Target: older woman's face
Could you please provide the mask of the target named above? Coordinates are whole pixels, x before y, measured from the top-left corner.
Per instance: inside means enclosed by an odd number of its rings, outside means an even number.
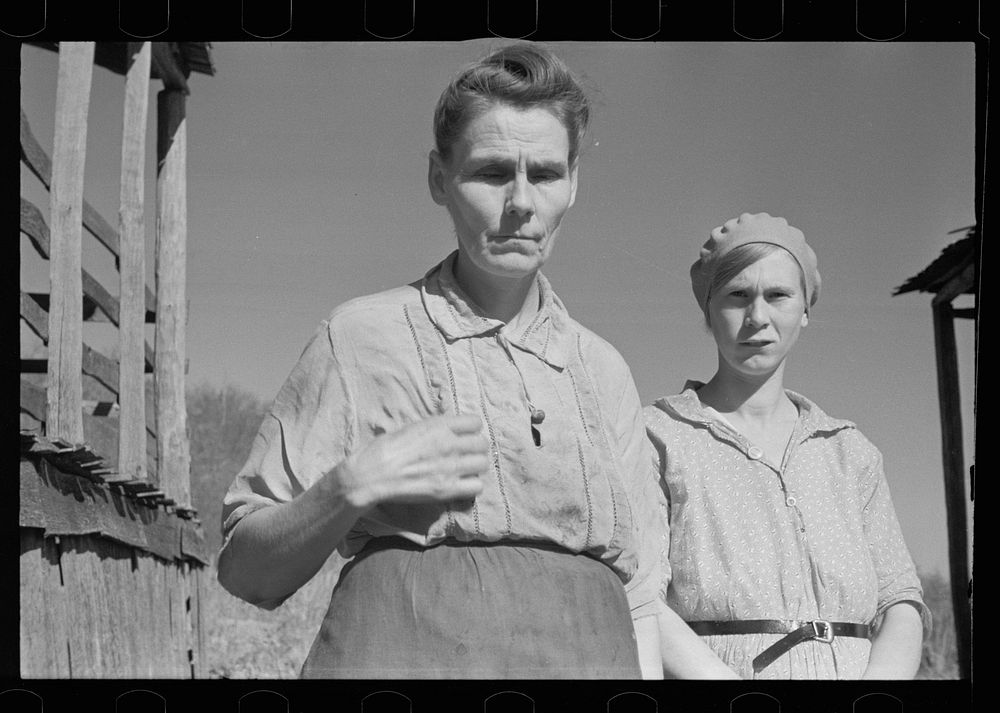
[[[575,199],[578,172],[569,162],[569,140],[566,128],[551,112],[541,108],[519,109],[498,103],[472,119],[452,147],[450,160],[446,162],[434,151],[431,155],[429,183],[434,201],[448,208],[457,234],[461,261],[485,277],[519,278],[535,274],[548,258],[562,218]]]
[[[713,291],[708,304],[710,326],[723,362],[719,368],[728,367],[748,376],[768,376],[779,367],[797,340],[801,329],[808,323],[800,269],[793,257],[783,250],[778,250],[765,256]]]

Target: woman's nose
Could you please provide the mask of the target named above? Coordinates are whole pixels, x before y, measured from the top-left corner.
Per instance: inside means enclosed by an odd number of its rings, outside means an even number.
[[[764,326],[768,323],[767,308],[766,302],[762,299],[754,299],[747,308],[745,318],[745,324],[750,327],[758,329]]]
[[[522,216],[530,214],[533,209],[530,192],[530,187],[527,178],[524,176],[516,174],[510,186],[507,201],[506,212]]]

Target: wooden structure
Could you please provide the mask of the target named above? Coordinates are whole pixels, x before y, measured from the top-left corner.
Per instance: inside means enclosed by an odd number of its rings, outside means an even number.
[[[36,206],[21,196],[20,229],[49,264],[49,294],[20,293],[20,318],[47,347],[47,359],[21,359],[20,630],[21,674],[25,677],[196,677],[200,672],[202,647],[199,602],[207,556],[195,510],[191,506],[184,389],[185,361],[186,128],[184,111],[190,71],[213,75],[208,43],[137,42],[133,43],[36,43],[59,54],[52,157],[48,156],[33,136],[28,117],[21,113],[21,161],[48,191],[49,206]],[[117,231],[83,198],[91,78],[95,64],[124,76],[120,198]],[[164,82],[157,101],[156,252],[155,292],[146,287],[144,182],[149,85],[151,78]],[[119,273],[118,298],[82,267],[82,240],[91,235],[113,255]],[[119,359],[111,359],[83,342],[83,321],[104,319],[119,327]],[[155,321],[155,347],[151,350],[145,339],[145,323]]]
[[[895,290],[894,295],[917,291],[935,294],[931,301],[935,344],[947,520],[950,583],[952,592],[960,675],[964,678],[971,677],[971,583],[968,560],[965,464],[962,439],[962,421],[960,408],[958,363],[954,325],[955,318],[977,319],[978,303],[970,308],[955,309],[951,303],[962,294],[977,294],[980,233],[978,225],[964,229],[966,236],[945,248],[940,256],[927,267]],[[970,468],[970,481],[975,470]]]

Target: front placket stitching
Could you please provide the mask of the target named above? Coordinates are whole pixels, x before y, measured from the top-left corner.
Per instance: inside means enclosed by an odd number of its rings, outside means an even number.
[[[800,561],[806,565],[800,573],[802,588],[811,580],[814,565],[808,549],[808,535],[806,531],[804,517],[796,502],[790,505],[788,503],[789,494],[784,473],[793,451],[800,440],[804,441],[808,436],[801,436],[802,420],[800,415],[787,445],[779,468],[761,458],[755,460],[749,456],[749,441],[741,434],[727,424],[711,419],[699,418],[698,420],[718,437],[736,447],[748,461],[758,462],[776,474],[783,497],[783,502],[786,509],[791,508],[798,526],[793,526],[800,554]],[[811,599],[804,590],[801,594],[807,601]],[[813,601],[812,604],[817,611],[816,616],[818,617],[818,602]]]

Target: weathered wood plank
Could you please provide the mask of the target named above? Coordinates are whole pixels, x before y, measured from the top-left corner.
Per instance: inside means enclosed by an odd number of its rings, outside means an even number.
[[[157,606],[156,599],[157,592],[162,589],[162,583],[159,578],[154,563],[147,559],[137,556],[136,561],[137,570],[135,580],[137,587],[135,596],[140,608],[140,616],[149,611],[167,613]],[[144,629],[147,635],[139,640],[139,650],[137,675],[143,678],[154,678],[151,660],[155,657],[154,648],[156,639],[161,635],[161,621],[160,616],[146,620]]]
[[[20,381],[20,410],[24,411],[29,414],[38,421],[45,423],[46,399],[44,390],[22,378]]]
[[[118,392],[120,405],[118,467],[121,474],[139,480],[146,478],[146,420],[144,374],[146,341],[144,332],[145,314],[144,298],[145,282],[144,170],[151,48],[148,42],[128,43],[129,67],[126,77],[123,124],[119,224],[121,258],[120,269],[120,367],[118,371]]]
[[[940,287],[932,300],[932,304],[936,305],[945,303],[949,304],[960,295],[972,290],[975,284],[975,264],[971,263],[966,265],[947,282]]]
[[[85,298],[89,298],[113,325],[119,326],[119,302],[87,271],[81,268],[82,292]],[[49,231],[38,209],[29,202],[21,198],[21,231],[27,234],[42,256],[49,258]],[[154,360],[153,350],[143,341],[147,368],[151,370]],[[154,300],[151,293],[147,288],[146,293],[147,310],[145,320],[151,314],[150,305]],[[36,300],[36,305],[44,311],[43,305],[38,305]]]
[[[129,657],[127,661],[121,655],[122,660],[117,669],[123,671],[122,677],[140,677],[138,647],[143,638],[148,636],[148,616],[163,616],[161,612],[145,611],[141,602],[135,598],[135,579],[139,573],[134,566],[134,562],[145,555],[119,543],[107,543],[105,546],[117,553],[114,559],[114,579],[108,583],[114,586],[109,587],[108,596],[110,601],[114,602],[114,615],[110,624],[119,649]],[[168,650],[174,646],[173,642],[161,641],[158,645]]]
[[[129,582],[132,566],[132,550],[126,546],[112,541],[102,541],[103,546],[109,555],[101,559],[103,596],[111,605],[107,622],[108,630],[106,635],[110,649],[105,653],[106,665],[123,677],[134,675],[133,671],[131,638],[134,631],[140,627],[136,626],[137,618],[134,604],[131,600]]]
[[[171,638],[180,644],[177,649],[178,656],[176,662],[179,670],[186,670],[190,676],[190,668],[186,655],[190,645],[189,618],[186,603],[188,599],[189,584],[185,563],[179,563],[171,572],[172,592],[171,613]]]
[[[167,495],[181,505],[190,506],[190,456],[186,422],[185,386],[186,332],[186,142],[185,94],[178,90],[163,90],[158,94],[157,179],[157,262],[156,277],[158,306],[155,333],[155,376],[158,446],[159,484]]]
[[[193,566],[191,563],[185,562],[181,571],[185,584],[185,597],[184,601],[185,623],[187,631],[188,653],[186,662],[191,678],[202,678],[201,663],[203,659],[203,651],[200,639],[200,620],[201,572],[202,568]]]
[[[175,596],[174,565],[160,561],[144,553],[137,553],[122,545],[92,536],[62,536],[61,540],[63,573],[68,600],[73,604],[71,625],[68,638],[74,661],[73,678],[183,678],[185,673],[178,664],[184,654],[185,642],[170,637],[170,597]]]
[[[83,415],[84,441],[90,444],[95,452],[101,455],[113,469],[117,467],[117,416],[113,415],[98,417]],[[37,421],[44,423],[46,402],[44,390],[22,378],[20,382],[20,409]],[[146,450],[148,477],[153,481],[157,472],[155,435],[147,431]],[[152,423],[152,415],[147,411],[147,423]],[[147,400],[150,396],[151,386],[147,384]]]
[[[203,678],[208,675],[206,655],[205,629],[203,612],[204,596],[208,585],[203,568],[190,565],[187,566],[189,582],[191,582],[191,623],[194,631],[192,642],[193,674],[195,678]]]
[[[65,591],[72,606],[72,624],[67,627],[68,641],[73,663],[73,678],[95,678],[103,668],[102,653],[108,643],[105,639],[108,631],[102,620],[104,607],[97,592],[100,567],[86,537],[60,535],[61,563]]]
[[[108,467],[114,470],[118,468],[118,419],[114,416],[94,416],[83,412],[81,401],[81,419],[83,427],[83,436],[77,443],[85,443],[106,462]],[[39,393],[44,394],[41,389],[21,379],[21,409],[30,412],[38,408]]]
[[[20,231],[27,236],[41,257],[47,260],[50,258],[50,232],[41,211],[29,201],[21,196],[20,203]],[[85,299],[89,297],[95,308],[101,312],[108,321],[112,321],[117,327],[118,317],[118,308],[116,302],[85,269],[81,269],[82,288]],[[45,314],[49,307],[49,295],[38,295],[35,299],[37,305]],[[99,288],[96,296],[91,294],[94,284]],[[86,304],[83,309],[84,319],[88,319]]]
[[[192,591],[199,591],[200,567],[162,561],[146,553],[100,537],[84,535],[45,536],[36,528],[21,528],[21,592],[20,601],[21,675],[26,678],[190,678],[191,670],[188,653],[200,633],[196,621],[188,616],[186,603]]]
[[[82,371],[85,376],[93,379],[106,389],[110,398],[95,394],[90,381],[84,378],[82,396],[83,400],[114,400],[118,392],[118,364],[84,343],[82,357]],[[142,387],[144,395],[143,402],[145,417],[141,423],[145,423],[145,432],[150,436],[154,437],[155,412],[153,408],[153,386],[147,380]],[[39,322],[37,314],[25,315],[24,304],[34,305],[34,301],[22,294],[22,316],[27,324],[47,343],[47,336],[44,329],[38,328],[46,326],[44,322]],[[47,360],[22,360],[22,373],[47,373]],[[25,364],[41,363],[40,372],[33,369],[29,372],[25,372]],[[41,420],[45,413],[28,412]],[[82,412],[88,412],[81,402]]]
[[[118,370],[118,365],[111,359],[85,344],[83,345],[82,366],[83,372],[92,376],[100,381],[106,386],[110,387],[115,384],[115,380]]]
[[[42,183],[48,190],[51,186],[51,175],[52,171],[51,160],[32,133],[26,116],[22,108],[20,114],[20,143],[22,160],[29,169]]]
[[[29,201],[21,196],[20,203],[20,231],[27,235],[40,256],[45,259],[50,259],[50,238],[49,229],[40,210]],[[103,302],[96,304],[109,320],[118,325],[118,318],[119,310],[117,300],[109,295],[102,287],[102,295],[93,295],[88,290],[91,285],[100,283],[83,269],[83,292],[85,296],[95,300],[99,296],[104,296]],[[155,319],[155,296],[147,286],[145,290],[146,322],[149,323]]]
[[[163,584],[159,593],[161,605],[165,608],[168,613],[163,632],[166,639],[174,643],[170,653],[169,666],[172,676],[185,676],[185,668],[182,664],[183,656],[187,642],[178,626],[179,621],[182,617],[182,613],[178,608],[179,600],[183,593],[183,584],[179,576],[179,566],[172,566],[168,569],[161,567]]]
[[[43,423],[25,411],[21,411],[19,414],[19,430],[41,433],[43,429]]]
[[[83,373],[92,377],[110,388],[115,382],[114,378],[118,372],[117,364],[84,343],[82,347],[82,369]],[[48,359],[23,359],[20,361],[21,367],[21,373],[42,374],[47,374]]]
[[[88,414],[83,414],[84,440],[95,452],[101,455],[112,469],[117,470],[118,442],[118,419],[113,416],[105,416],[95,417]]]
[[[175,52],[176,43],[166,42],[154,42],[152,48],[152,60],[156,75],[162,79],[166,88],[172,91],[178,91],[185,95],[189,94],[189,89],[186,80],[188,70],[181,62]]]
[[[50,200],[50,267],[49,362],[47,390],[47,434],[76,442],[83,440],[83,429],[81,409],[82,313],[81,241],[84,165],[94,46],[94,42],[65,42],[60,44]]]
[[[30,676],[32,670],[48,670],[55,667],[49,657],[53,652],[51,646],[42,645],[39,640],[52,630],[46,621],[46,609],[42,605],[47,585],[45,575],[49,567],[42,563],[41,546],[44,540],[41,529],[22,528],[20,532],[20,557],[19,561],[20,601],[20,669],[22,677]]]
[[[204,563],[208,563],[212,561],[212,554],[209,550],[203,531],[190,520],[183,520],[181,524],[181,550],[184,557],[194,559]]]
[[[57,548],[52,538],[43,538],[42,530],[33,528],[20,528],[20,673],[24,678],[66,678],[70,676],[70,665],[66,636],[66,629],[71,620],[68,616]]]
[[[971,675],[971,607],[968,596],[969,581],[967,500],[963,446],[962,419],[960,399],[959,369],[955,334],[950,302],[935,299],[932,304],[940,417],[949,560],[949,570],[960,673],[963,678]]]
[[[178,656],[176,661],[178,668],[191,671],[185,656],[190,646],[190,638],[188,611],[185,605],[188,598],[189,583],[185,563],[179,563],[171,572],[171,591],[171,638],[179,643],[177,650]]]
[[[53,163],[32,134],[29,124],[22,108],[20,122],[20,136],[22,160],[35,176],[51,191],[53,176]],[[118,259],[119,253],[119,239],[116,232],[85,199],[82,203],[81,215],[84,227]]]
[[[88,272],[85,276],[81,274],[82,280],[82,288],[85,294],[89,295],[95,302],[100,310],[107,316],[109,321],[117,327],[120,322],[120,313],[118,301],[93,277]]]
[[[19,524],[23,527],[41,528],[54,535],[80,535],[99,534],[169,561],[199,557],[189,537],[184,540],[188,522],[173,513],[139,504],[133,498],[105,485],[93,483],[83,478],[63,472],[43,459],[25,458],[20,461],[19,486]],[[208,558],[199,558],[203,564],[208,564]]]
[[[31,296],[26,293],[22,290],[20,293],[20,313],[21,317],[37,336],[41,339],[43,343],[48,343],[48,318],[46,313]]]
[[[138,595],[140,588],[138,561],[141,553],[132,550],[127,561],[123,561],[119,573],[119,588],[122,593],[122,601],[121,616],[128,617],[130,621],[140,621],[144,610],[144,603],[140,599]],[[122,636],[124,643],[132,659],[128,665],[128,669],[131,675],[137,678],[141,677],[140,668],[138,663],[142,655],[141,651],[145,641],[148,637],[148,627],[125,627]]]
[[[50,259],[50,239],[48,227],[40,210],[32,203],[22,196],[20,200],[19,230],[28,236],[36,251],[43,259]]]

